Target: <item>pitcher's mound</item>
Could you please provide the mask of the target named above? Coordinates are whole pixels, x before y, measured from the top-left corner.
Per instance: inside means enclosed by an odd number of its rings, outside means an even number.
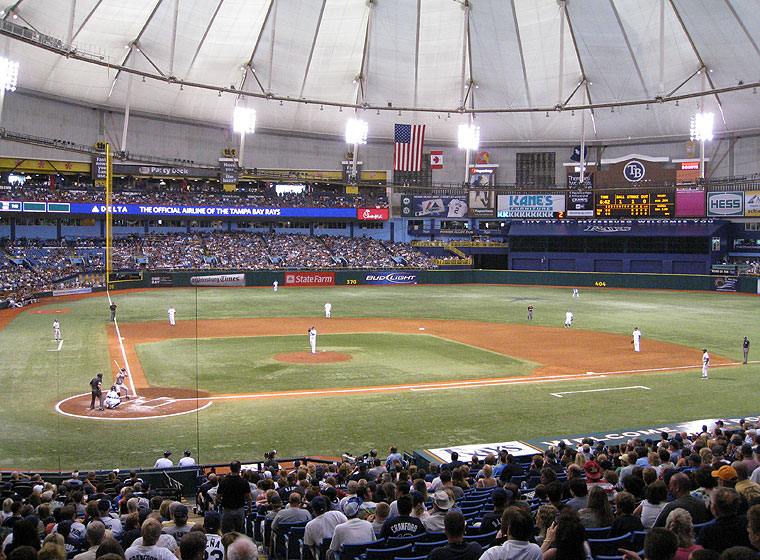
[[[307,352],[298,352],[275,355],[274,359],[278,361],[290,363],[330,363],[347,361],[353,358],[349,355],[340,353],[319,351],[314,354]]]

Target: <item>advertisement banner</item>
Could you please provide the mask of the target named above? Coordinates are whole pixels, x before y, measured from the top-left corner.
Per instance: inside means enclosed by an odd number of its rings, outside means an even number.
[[[469,207],[468,216],[475,218],[492,218],[495,216],[494,201],[494,194],[492,190],[476,189],[471,189],[468,194],[468,205]]]
[[[173,275],[169,274],[158,274],[152,273],[150,280],[151,286],[158,287],[173,287]]]
[[[225,274],[222,275],[194,276],[190,278],[190,284],[194,286],[207,287],[227,287],[225,286],[241,287],[245,287],[245,274]]]
[[[187,217],[219,216],[224,217],[294,217],[337,218],[356,219],[356,208],[305,208],[289,207],[283,208],[261,207],[231,207],[197,206],[145,205],[123,204],[114,204],[111,208],[112,214],[146,216]],[[106,204],[82,203],[71,203],[71,214],[106,214]],[[27,211],[27,202],[23,209]],[[44,207],[41,211],[45,211]]]
[[[389,209],[367,208],[360,208],[356,210],[357,219],[362,220],[370,220],[374,221],[381,220],[389,220]]]
[[[705,195],[704,188],[678,188],[676,191],[676,217],[702,217],[706,215],[705,202]]]
[[[412,204],[413,212],[411,217],[453,217],[462,218],[466,217],[468,208],[466,200],[463,196],[455,197],[418,197],[412,197]]]
[[[127,164],[113,163],[112,170],[114,175],[151,176],[184,177],[203,177],[208,178],[217,177],[218,171],[213,169],[190,167],[162,166],[157,166],[138,164]],[[101,165],[105,166],[105,156],[101,156],[103,161]],[[97,172],[103,176],[100,178],[105,179],[105,175],[101,172]],[[95,174],[97,170],[93,169],[93,179]]]
[[[365,281],[364,283],[368,285],[394,285],[407,284],[405,285],[417,284],[417,274],[413,273],[395,272],[371,272],[366,274]]]
[[[335,272],[289,272],[285,274],[284,286],[320,286],[335,285]]]
[[[507,442],[476,444],[474,445],[458,445],[445,448],[429,449],[423,451],[433,456],[432,458],[437,459],[444,464],[452,460],[451,454],[456,451],[461,458],[469,458],[474,455],[480,457],[484,457],[490,454],[498,456],[500,451],[505,450],[510,454],[514,456],[519,456],[534,455],[538,453],[537,448],[526,444],[520,441],[505,441]],[[432,457],[426,457],[429,461]]]
[[[707,192],[707,216],[742,216],[744,213],[744,193],[741,191],[730,191],[726,192]]]
[[[70,295],[90,293],[92,292],[92,287],[84,287],[82,288],[59,289],[55,289],[51,292],[54,297]]]
[[[751,191],[745,191],[745,216],[757,217],[760,216],[760,191],[755,190]]]
[[[571,193],[566,196],[566,215],[569,217],[592,217],[594,214],[594,202],[593,193],[589,191],[585,191],[583,192],[579,192]]]
[[[502,218],[553,218],[556,212],[565,212],[565,195],[551,194],[538,194],[536,195],[498,195],[497,200],[497,217]]]
[[[714,278],[713,283],[713,288],[715,291],[728,292],[736,292],[739,284],[739,278],[735,276],[719,276]]]

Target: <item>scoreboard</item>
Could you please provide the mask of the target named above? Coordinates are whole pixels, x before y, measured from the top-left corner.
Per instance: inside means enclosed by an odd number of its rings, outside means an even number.
[[[602,194],[597,193],[595,199],[595,217],[624,218],[649,217],[673,217],[675,213],[675,193],[636,193]]]

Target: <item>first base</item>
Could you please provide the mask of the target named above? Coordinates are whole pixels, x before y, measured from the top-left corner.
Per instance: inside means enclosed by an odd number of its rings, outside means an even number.
[[[426,329],[422,327],[419,328],[420,331],[424,331]]]

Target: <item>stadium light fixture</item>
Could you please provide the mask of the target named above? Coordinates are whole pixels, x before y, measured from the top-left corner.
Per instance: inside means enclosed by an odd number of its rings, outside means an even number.
[[[360,119],[349,119],[346,124],[346,131],[345,133],[346,143],[351,144],[366,144],[368,135],[368,122]]]
[[[458,147],[461,149],[473,151],[478,150],[480,139],[480,127],[470,124],[460,124],[458,128]]]
[[[235,133],[246,134],[248,133],[253,134],[255,131],[256,113],[254,109],[238,106],[234,108],[233,123],[233,129]]]
[[[12,92],[16,90],[19,70],[19,63],[11,60],[5,57],[0,57],[0,77],[2,80],[2,89]]]
[[[714,114],[698,112],[691,120],[690,127],[690,139],[693,141],[711,141],[713,138],[713,126]]]

